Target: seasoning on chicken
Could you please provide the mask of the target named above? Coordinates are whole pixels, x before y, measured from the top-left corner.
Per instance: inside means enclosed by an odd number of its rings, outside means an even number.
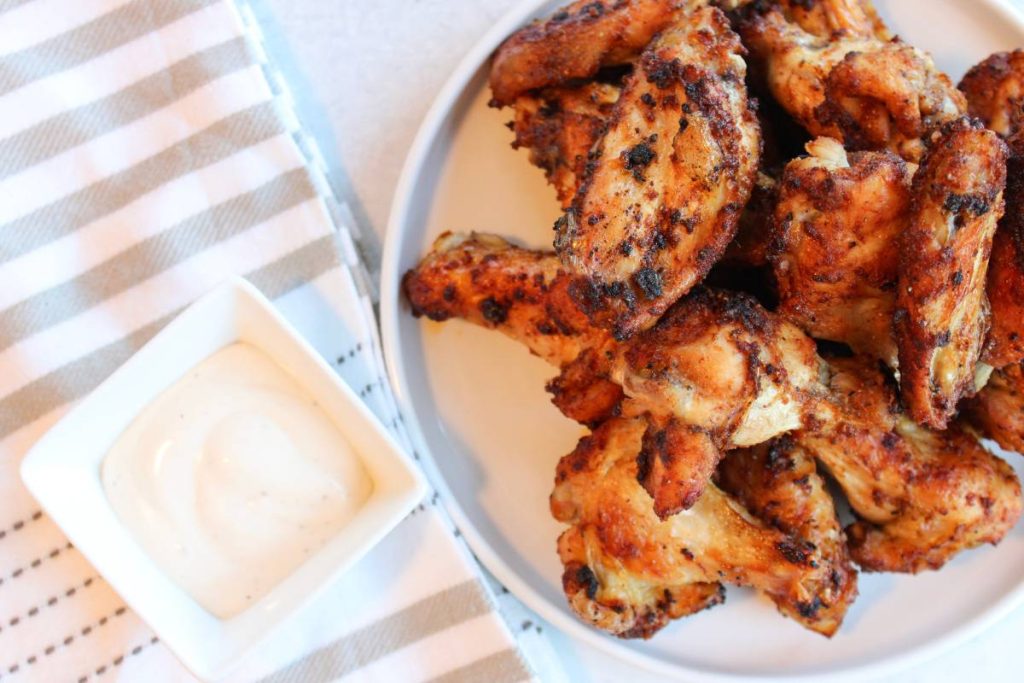
[[[559,537],[558,550],[564,567],[563,586],[572,609],[585,621],[616,636],[648,638],[672,620],[718,604],[724,599],[720,582],[753,587],[773,600],[780,611],[806,627],[828,635],[833,633],[850,601],[850,584],[842,580],[847,570],[811,543],[758,521],[735,500],[712,484],[689,513],[663,520],[656,516],[637,480],[637,459],[646,427],[641,419],[617,418],[605,423],[560,461],[550,507],[555,518],[571,526]]]
[[[626,84],[572,207],[556,224],[556,249],[566,266],[581,277],[573,294],[590,317],[621,340],[651,326],[669,307],[700,281],[722,254],[735,233],[738,218],[750,195],[758,164],[760,142],[758,124],[747,100],[742,46],[719,9],[699,9],[665,30],[645,51]]]
[[[899,284],[895,322],[902,396],[911,417],[918,423],[943,430],[955,412],[960,399],[974,394],[978,388],[976,373],[990,323],[989,305],[985,292],[989,256],[997,223],[1003,214],[1007,149],[997,135],[966,118],[951,123],[936,133],[914,179],[910,225],[901,238]]]
[[[780,304],[777,312],[815,338],[845,343],[856,351],[868,354],[896,367],[896,354],[893,327],[899,259],[898,238],[908,224],[911,196],[911,167],[891,152],[864,152],[847,154],[836,140],[820,137],[808,145],[809,156],[793,160],[786,166],[775,211],[775,233],[769,255],[777,278]]]
[[[822,462],[842,489],[860,519],[846,529],[853,558],[865,571],[914,572],[940,567],[961,551],[987,543],[998,543],[1013,526],[1021,515],[1021,489],[1012,467],[983,448],[972,435],[955,425],[941,433],[918,425],[901,413],[895,389],[869,358],[832,359],[832,401],[821,405],[817,422],[795,435],[796,441]]]
[[[959,84],[959,89],[965,93],[970,115],[981,119],[987,127],[1007,139],[1024,126],[1024,50],[1019,49],[1011,52],[1001,52],[993,54],[968,71]]]
[[[499,47],[492,62],[490,82],[494,104],[500,106],[510,105],[520,96],[532,90],[567,84],[573,80],[592,78],[603,66],[624,64],[633,60],[644,50],[654,37],[679,18],[689,6],[701,3],[690,0],[578,0],[557,12],[548,19],[532,23],[513,34]]]
[[[549,183],[553,185],[563,209],[568,208],[584,175],[591,150],[603,134],[613,106],[618,99],[621,88],[613,83],[588,82],[578,87],[551,88],[536,94],[523,95],[514,101],[515,117],[511,127],[516,136],[512,147],[529,149],[530,162],[544,170]]]
[[[889,40],[878,37],[879,31],[868,28],[840,30],[827,35],[815,34],[788,20],[780,9],[769,4],[768,12],[749,12],[741,26],[744,43],[760,63],[774,97],[813,135],[832,137],[841,141],[847,150],[891,151],[910,161],[918,161],[924,152],[923,138],[933,129],[962,115],[967,110],[964,98],[927,54],[897,39]]]
[[[992,439],[1004,449],[1024,455],[1024,365],[1018,363],[994,371],[986,387],[966,404],[966,417],[970,424],[980,431],[982,435]]]

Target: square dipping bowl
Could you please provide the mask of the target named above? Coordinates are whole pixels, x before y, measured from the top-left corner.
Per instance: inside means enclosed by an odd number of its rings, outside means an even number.
[[[21,465],[22,479],[45,511],[113,588],[194,675],[206,681],[225,677],[242,659],[288,619],[307,606],[411,512],[427,490],[422,475],[359,398],[253,285],[236,277],[192,304],[65,416],[32,448]],[[124,526],[108,500],[101,479],[101,465],[110,448],[145,406],[211,354],[234,342],[245,342],[265,353],[293,377],[332,420],[363,461],[375,487],[361,509],[340,532],[261,599],[231,619],[219,619],[201,607],[160,568]]]

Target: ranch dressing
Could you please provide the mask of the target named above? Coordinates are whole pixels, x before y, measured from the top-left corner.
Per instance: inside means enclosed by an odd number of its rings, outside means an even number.
[[[119,517],[158,565],[205,609],[219,618],[231,618],[264,596],[351,521],[374,487],[362,462],[338,428],[298,383],[264,353],[245,343],[235,343],[211,355],[149,404],[118,439],[102,463],[102,480],[108,498]]]

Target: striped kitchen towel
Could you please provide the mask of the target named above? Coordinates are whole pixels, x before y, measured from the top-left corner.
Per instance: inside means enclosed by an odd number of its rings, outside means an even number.
[[[245,16],[230,0],[0,0],[0,681],[183,681],[192,679],[37,507],[17,477],[21,458],[41,434],[185,306],[232,274],[242,274],[263,290],[388,425],[404,436],[384,375],[369,300],[342,209],[330,195],[315,146],[301,134],[283,87],[275,78]],[[236,680],[303,681],[518,681],[530,675],[473,561],[431,498],[323,597],[318,615],[304,614],[240,670]]]

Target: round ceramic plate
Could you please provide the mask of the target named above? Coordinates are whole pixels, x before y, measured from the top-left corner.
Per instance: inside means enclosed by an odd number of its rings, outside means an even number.
[[[771,603],[747,590],[729,589],[727,604],[671,624],[649,641],[620,641],[597,632],[575,619],[564,601],[555,542],[563,527],[549,516],[548,499],[558,458],[571,450],[583,431],[558,413],[543,388],[554,370],[502,335],[455,321],[440,325],[413,319],[399,293],[400,279],[443,230],[495,232],[532,247],[550,248],[553,222],[559,215],[557,203],[541,172],[528,163],[525,151],[513,152],[507,123],[512,113],[486,107],[488,57],[503,38],[531,18],[551,13],[561,2],[529,0],[492,29],[457,68],[425,120],[408,159],[393,206],[383,267],[382,312],[385,348],[392,379],[421,456],[446,495],[452,514],[477,556],[513,593],[556,627],[640,666],[693,681],[787,676],[838,677],[875,675],[911,664],[971,637],[1024,601],[1024,523],[996,548],[986,547],[962,554],[940,571],[915,576],[861,575],[860,595],[839,633],[829,641],[778,615]],[[879,10],[897,34],[932,53],[940,67],[957,80],[968,67],[994,51],[1024,46],[1024,24],[993,0],[875,0]],[[1009,460],[1022,472],[1024,458],[1010,454]]]

